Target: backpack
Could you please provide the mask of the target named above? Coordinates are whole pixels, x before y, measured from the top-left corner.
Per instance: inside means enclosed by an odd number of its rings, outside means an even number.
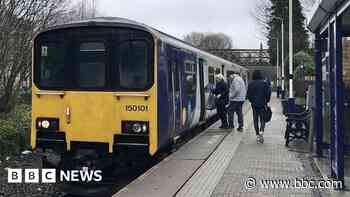
[[[265,122],[270,122],[272,117],[272,112],[271,108],[267,105],[266,105],[263,110],[263,118]]]

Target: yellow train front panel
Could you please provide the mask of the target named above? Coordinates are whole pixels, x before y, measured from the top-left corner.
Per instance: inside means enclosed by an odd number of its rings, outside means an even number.
[[[59,118],[59,131],[65,133],[66,137],[66,145],[67,150],[72,149],[70,145],[72,141],[81,142],[93,142],[108,143],[109,148],[109,152],[113,152],[114,135],[118,134],[122,134],[122,121],[144,121],[149,123],[149,152],[152,156],[157,150],[157,133],[156,87],[151,88],[149,91],[142,93],[134,93],[130,92],[126,93],[104,92],[81,92],[67,91],[63,92],[57,91],[42,91],[34,87],[32,101],[33,108],[32,117],[32,130],[31,143],[33,148],[36,147],[38,118]]]

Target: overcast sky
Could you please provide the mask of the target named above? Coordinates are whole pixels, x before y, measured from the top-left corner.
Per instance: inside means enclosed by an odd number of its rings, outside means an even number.
[[[233,41],[234,48],[259,48],[263,38],[260,34],[255,21],[251,14],[257,0],[97,0],[99,12],[104,16],[108,16],[123,17],[135,20],[144,23],[181,39],[186,34],[193,31],[204,32],[222,32],[230,36]]]

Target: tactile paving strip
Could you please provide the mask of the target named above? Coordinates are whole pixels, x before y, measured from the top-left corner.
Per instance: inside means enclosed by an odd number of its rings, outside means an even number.
[[[242,138],[244,134],[234,131],[229,134],[223,141],[216,150],[209,158],[198,170],[191,178],[181,189],[176,196],[179,197],[195,197],[193,196],[207,197],[211,196],[217,184],[220,180],[223,175],[225,170],[229,164]],[[250,110],[245,116],[245,125],[251,125],[252,114]]]
[[[215,134],[211,133],[206,133],[202,135],[201,136],[201,137],[194,141],[189,144],[187,144],[182,147],[176,152],[172,155],[171,154],[170,159],[189,159],[193,160],[198,159],[204,160],[207,159],[217,146],[223,139],[227,133],[221,133],[223,132]]]

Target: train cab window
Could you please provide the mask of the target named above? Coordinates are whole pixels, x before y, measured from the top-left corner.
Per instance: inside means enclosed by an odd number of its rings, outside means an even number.
[[[120,83],[119,84],[121,88],[132,89],[141,89],[145,88],[148,84],[150,79],[149,68],[149,50],[149,46],[146,41],[125,41],[120,44],[119,49],[120,56],[118,64],[119,76]]]
[[[97,88],[104,87],[106,83],[106,76],[105,53],[105,48],[104,43],[94,42],[89,42],[87,43],[80,43],[80,49],[79,54],[78,83],[79,87],[90,88]]]
[[[143,31],[125,27],[117,28],[106,28],[98,27],[94,28],[82,27],[69,29],[55,30],[43,33],[37,36],[34,41],[34,58],[33,79],[36,86],[40,89],[50,90],[99,91],[144,91],[151,87],[154,82],[154,70],[153,66],[154,58],[154,44],[152,34]]]
[[[208,78],[209,84],[215,84],[215,71],[213,67],[208,67]]]
[[[39,67],[40,78],[39,83],[41,86],[50,87],[63,87],[65,82],[64,67],[64,61],[65,57],[64,52],[64,46],[63,44],[53,43],[45,43],[47,44],[42,44],[40,48],[41,50],[41,54],[40,58]]]

